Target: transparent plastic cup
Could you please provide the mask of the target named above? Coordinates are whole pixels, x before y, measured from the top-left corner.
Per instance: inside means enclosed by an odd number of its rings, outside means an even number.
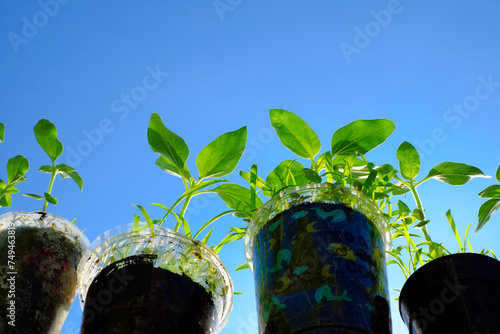
[[[385,252],[391,245],[388,224],[377,206],[355,190],[324,183],[308,185],[287,189],[267,202],[257,211],[248,227],[245,237],[245,252],[247,261],[254,275],[259,318],[260,334],[321,333],[390,333],[390,315]]]
[[[44,212],[10,212],[0,216],[0,309],[2,313],[0,317],[0,333],[60,333],[68,313],[76,296],[77,284],[80,277],[83,262],[90,253],[90,243],[82,231],[71,222],[63,218]]]
[[[231,277],[218,257],[211,249],[197,241],[171,230],[157,226],[152,230],[144,223],[123,225],[112,229],[99,236],[92,244],[94,251],[84,266],[82,278],[79,288],[84,316],[82,322],[82,333],[93,333],[101,330],[107,333],[122,333],[125,328],[130,332],[140,332],[144,329],[157,332],[177,333],[176,328],[182,333],[217,333],[225,324],[232,307],[234,289]]]

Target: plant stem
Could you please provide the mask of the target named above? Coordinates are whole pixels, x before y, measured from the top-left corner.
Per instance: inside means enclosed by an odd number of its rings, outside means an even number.
[[[56,168],[55,165],[55,160],[52,160],[52,168],[53,166],[51,178],[49,185],[49,187],[47,192],[50,196],[52,190],[55,178],[57,174]],[[48,200],[46,199],[45,198],[44,205],[42,211],[44,211],[45,213],[48,204]]]
[[[407,185],[410,187],[410,188],[414,198],[417,206],[420,211],[424,214],[424,212],[422,204],[415,185],[414,184],[412,179]],[[422,233],[423,233],[425,238],[429,243],[429,251],[431,254],[434,248],[434,247],[432,243],[432,240],[427,230],[427,225],[426,227],[425,225],[421,227]]]

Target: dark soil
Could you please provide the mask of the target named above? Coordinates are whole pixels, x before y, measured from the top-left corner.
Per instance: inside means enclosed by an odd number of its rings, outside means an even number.
[[[216,333],[218,325],[217,321],[218,317],[210,294],[199,284],[193,281],[185,275],[176,274],[164,269],[153,267],[154,256],[142,255],[144,256],[132,256],[114,263],[105,268],[93,281],[88,291],[86,299],[81,334],[107,334],[111,333],[124,334],[158,334],[162,333],[179,334],[195,334]]]

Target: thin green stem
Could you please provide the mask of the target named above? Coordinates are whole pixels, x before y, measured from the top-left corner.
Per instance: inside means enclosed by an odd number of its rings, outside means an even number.
[[[55,160],[52,160],[52,168],[53,166],[51,178],[49,185],[49,187],[47,192],[50,196],[51,194],[51,193],[56,175],[57,175],[57,171],[55,165]],[[42,211],[46,211],[46,209],[48,205],[48,201],[49,200],[45,199],[44,204]]]

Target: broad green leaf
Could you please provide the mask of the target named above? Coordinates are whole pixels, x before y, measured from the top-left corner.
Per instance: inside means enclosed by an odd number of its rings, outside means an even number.
[[[401,144],[397,150],[397,158],[399,162],[400,170],[401,174],[404,178],[408,180],[412,180],[418,176],[420,168],[420,161],[418,152],[413,145],[405,141]]]
[[[332,156],[341,155],[365,154],[381,144],[393,133],[395,126],[392,121],[384,119],[376,119],[374,120],[357,120],[341,128],[335,132],[332,138],[332,148],[331,152]]]
[[[42,166],[37,170],[44,173],[53,173],[54,167],[50,165],[44,165]]]
[[[154,152],[163,156],[170,160],[177,168],[177,170],[182,172],[189,154],[189,148],[182,138],[165,127],[159,115],[153,112],[149,125],[147,134],[150,147]]]
[[[49,194],[50,193],[45,192],[44,195],[45,199],[51,204],[56,205],[58,202],[57,198],[54,197]]]
[[[250,189],[245,188],[239,185],[233,184],[223,184],[209,191],[216,193],[225,203],[229,208],[239,211],[246,212],[249,219],[252,211],[251,200],[251,194]],[[257,196],[256,201],[256,207],[262,206],[262,201]]]
[[[42,148],[51,159],[53,161],[60,157],[63,151],[63,146],[61,142],[57,138],[57,131],[55,125],[48,120],[42,119],[35,125],[34,130],[35,136],[37,141]]]
[[[399,200],[397,205],[398,207],[398,213],[399,217],[406,217],[410,212],[410,210],[408,206],[403,202]]]
[[[491,185],[478,194],[480,197],[485,198],[494,198],[499,197],[500,199],[500,185]]]
[[[419,209],[414,209],[412,213],[412,216],[419,220],[419,221],[423,221],[425,218],[424,213]]]
[[[5,194],[6,193],[13,194],[15,193],[18,193],[19,191],[20,190],[11,185],[9,185],[3,190]]]
[[[12,158],[8,161],[7,165],[8,185],[14,185],[19,184],[25,180],[25,175],[29,169],[29,162],[23,155],[19,155]]]
[[[499,183],[500,181],[500,164],[499,166],[496,173],[496,178]]]
[[[0,197],[0,207],[10,207],[12,202],[11,195],[7,193],[4,194],[4,195]]]
[[[429,220],[423,220],[421,221],[413,227],[417,228],[421,228],[426,225],[431,221]]]
[[[277,192],[284,188],[291,186],[296,186],[303,185],[311,183],[304,173],[304,167],[300,162],[290,160],[286,160],[282,162],[267,176],[266,181],[267,186]],[[265,192],[264,192],[265,197],[271,195]]]
[[[75,169],[65,164],[60,164],[56,165],[56,167],[57,172],[64,178],[72,178],[79,187],[81,191],[83,187],[83,181],[82,179]]]
[[[184,164],[183,173],[181,173],[178,167],[170,160],[164,156],[161,156],[156,160],[155,164],[161,168],[163,170],[168,173],[172,175],[177,176],[182,178],[183,174],[185,178],[189,179],[190,177],[190,173],[188,168],[186,164]]]
[[[38,200],[43,199],[46,197],[42,196],[36,194],[24,193],[20,195],[30,198],[36,199]]]
[[[309,159],[313,161],[315,156],[318,154],[321,148],[321,144],[317,135],[303,119],[289,111],[278,109],[270,109],[270,115],[271,123],[277,134],[284,146],[291,150],[295,154],[303,158]]]
[[[500,206],[500,199],[494,198],[496,199],[490,199],[484,202],[481,206],[478,213],[478,218],[479,222],[475,232],[478,232],[489,220],[491,216]]]
[[[7,186],[7,185],[1,178],[0,180],[0,192],[6,188]]]
[[[197,156],[196,163],[199,173],[201,179],[212,177],[212,178],[224,176],[232,172],[236,167],[245,149],[247,134],[247,127],[243,127],[235,131],[226,133],[220,136],[203,148]]]
[[[303,171],[307,179],[308,179],[312,182],[316,183],[320,183],[322,182],[322,178],[321,177],[317,172],[313,170],[308,168],[304,168]]]
[[[431,170],[425,179],[433,178],[439,181],[452,185],[462,185],[466,183],[473,178],[478,177],[488,177],[478,168],[461,163],[448,162],[444,162],[431,169]]]
[[[4,142],[5,127],[3,123],[0,123],[0,143],[3,142]]]

